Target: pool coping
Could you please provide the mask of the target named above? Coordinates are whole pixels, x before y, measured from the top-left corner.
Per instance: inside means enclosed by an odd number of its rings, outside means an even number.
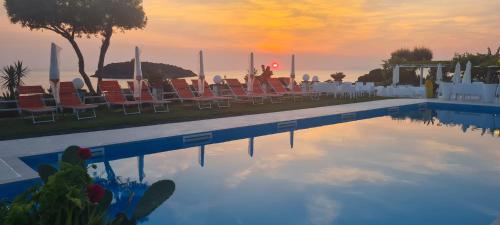
[[[38,174],[19,158],[26,156],[60,152],[70,145],[77,145],[87,147],[110,145],[127,142],[134,142],[175,136],[184,135],[263,124],[274,123],[333,115],[338,115],[348,113],[354,113],[362,111],[379,109],[426,103],[430,102],[463,105],[472,105],[500,107],[500,104],[494,104],[471,102],[465,102],[447,101],[435,99],[388,99],[375,101],[329,106],[312,108],[277,112],[220,118],[154,125],[117,129],[58,135],[0,141],[0,160],[8,166],[0,167],[0,174],[10,178],[4,179],[0,179],[0,185],[22,181],[37,178]]]

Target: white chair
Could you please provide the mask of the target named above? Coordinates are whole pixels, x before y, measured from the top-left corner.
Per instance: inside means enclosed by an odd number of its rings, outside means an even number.
[[[441,99],[446,100],[450,100],[450,99],[452,95],[452,84],[450,83],[441,82],[438,89],[438,98]]]
[[[375,86],[374,82],[366,82],[365,86],[366,90],[370,96],[374,96],[376,92],[375,87]]]

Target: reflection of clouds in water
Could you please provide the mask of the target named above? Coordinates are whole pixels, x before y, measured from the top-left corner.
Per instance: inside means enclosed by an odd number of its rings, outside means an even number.
[[[254,162],[248,166],[228,177],[225,182],[226,187],[235,187],[241,182],[248,178],[252,173],[261,172],[265,175],[276,179],[291,177],[299,172],[293,171],[294,163],[306,164],[311,163],[310,168],[321,173],[313,173],[320,181],[319,176],[333,176],[336,180],[331,182],[349,182],[348,176],[365,181],[370,176],[380,181],[384,181],[392,179],[408,182],[413,182],[406,177],[395,177],[391,174],[396,171],[423,174],[431,174],[439,172],[460,173],[471,171],[483,167],[500,168],[496,162],[500,159],[500,152],[496,151],[494,146],[498,144],[498,139],[487,137],[480,137],[483,141],[477,141],[477,136],[472,133],[464,134],[454,128],[444,127],[429,127],[425,124],[402,120],[395,121],[387,117],[332,125],[308,130],[296,131],[296,149],[288,152],[287,140],[288,134],[278,134],[256,138],[255,155]],[[466,161],[456,160],[456,156],[462,158],[467,157]],[[335,169],[327,170],[332,164],[336,164]],[[266,143],[260,147],[258,143]],[[474,154],[479,150],[482,154]],[[310,177],[309,173],[303,176]],[[362,169],[367,167],[371,169]]]
[[[200,201],[195,203],[193,202],[187,203],[189,204],[179,202],[172,200],[168,200],[168,207],[172,210],[173,218],[176,222],[176,224],[192,224],[190,225],[206,224],[205,218],[209,215],[207,215],[211,208],[216,206],[215,202],[211,201]]]
[[[333,200],[324,195],[314,195],[309,198],[306,204],[309,219],[309,223],[313,225],[331,225],[339,213],[341,208],[339,204]]]
[[[233,188],[239,185],[242,181],[246,180],[249,175],[251,175],[252,171],[253,170],[248,169],[241,171],[234,174],[225,179],[225,186],[228,188]]]
[[[296,136],[301,137],[296,143],[302,143],[301,139],[306,139],[310,148],[331,149],[333,158],[369,163],[375,165],[403,171],[424,174],[442,171],[468,170],[467,166],[478,166],[474,164],[465,165],[452,163],[448,160],[450,156],[470,157],[476,160],[490,162],[486,166],[500,168],[496,162],[500,157],[500,153],[493,147],[498,144],[498,139],[489,137],[480,137],[473,133],[463,134],[454,128],[446,127],[429,127],[421,123],[415,123],[407,120],[403,121],[394,121],[387,117],[344,124],[338,124],[320,128]],[[482,154],[472,154],[480,150]],[[482,141],[477,141],[479,137]]]
[[[306,183],[311,184],[326,184],[330,185],[339,186],[349,185],[355,182],[364,182],[373,183],[386,182],[391,180],[391,178],[379,172],[375,171],[365,170],[358,168],[326,168],[316,173],[311,173],[307,174],[300,180]]]
[[[493,221],[490,225],[500,225],[500,217],[497,218],[497,219]]]
[[[254,163],[250,164],[248,167],[234,173],[226,178],[225,185],[228,188],[234,188],[249,177],[252,173],[261,172],[268,175],[277,174],[287,171],[281,171],[280,168],[286,167],[290,162],[301,160],[313,160],[320,158],[326,154],[325,152],[315,148],[305,148],[298,151],[291,151],[284,153],[283,152],[290,150],[283,147],[279,147],[279,145],[284,145],[289,144],[279,142],[275,139],[282,139],[281,137],[287,134],[279,134],[275,136],[261,137],[263,139],[265,138],[266,147],[258,146],[254,147],[256,152],[266,152],[265,157],[259,158],[256,157],[253,159]]]

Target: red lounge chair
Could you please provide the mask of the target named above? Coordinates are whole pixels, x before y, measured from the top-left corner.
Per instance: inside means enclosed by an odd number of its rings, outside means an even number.
[[[119,81],[100,81],[98,85],[100,89],[104,94],[105,99],[108,104],[108,106],[114,105],[118,105],[122,106],[124,114],[127,115],[135,114],[139,114],[141,113],[140,106],[140,102],[136,101],[128,101],[124,95],[122,94],[120,86],[118,82]],[[137,105],[137,110],[136,112],[132,112],[130,113],[126,111],[126,107],[135,106],[133,105]]]
[[[187,101],[192,101],[197,103],[199,109],[212,108],[212,104],[213,100],[212,98],[198,97],[195,96],[192,92],[186,80],[182,79],[171,79],[170,82],[171,85],[174,90],[178,100],[182,102]],[[201,104],[204,103],[206,104]]]
[[[172,103],[169,101],[163,100],[159,100],[153,97],[152,93],[150,91],[149,85],[144,81],[143,80],[141,90],[141,94],[139,98],[137,100],[142,103],[148,103],[152,105],[155,112],[155,113],[162,112],[169,112],[169,110],[168,103]],[[127,81],[128,86],[132,93],[134,93],[134,81]]]
[[[242,100],[251,100],[253,104],[263,104],[264,102],[264,98],[269,96],[265,94],[259,94],[254,92],[250,94],[251,93],[247,93],[245,89],[238,79],[225,79],[226,83],[228,86],[231,92],[235,98]],[[254,84],[254,90],[255,88],[256,84],[255,86]]]
[[[271,103],[281,103],[282,101],[283,94],[275,93],[267,93],[262,89],[262,85],[259,79],[254,79],[253,84],[253,93],[251,94],[262,95],[270,98]]]
[[[86,104],[82,103],[72,82],[60,82],[59,85],[60,85],[59,90],[59,95],[60,107],[70,109],[75,113],[78,120],[85,119],[96,118],[95,108],[97,108],[97,105],[90,104]],[[84,117],[80,117],[80,111],[92,110],[91,116]]]
[[[207,82],[204,82],[204,92],[202,96],[199,96],[197,97],[210,98],[218,105],[219,108],[226,107],[230,107],[230,101],[232,98],[230,97],[216,96],[212,91],[209,86]],[[193,79],[191,80],[193,88],[197,91],[199,90],[198,85],[199,80],[197,79]],[[225,104],[223,103],[226,102]]]
[[[31,113],[32,122],[35,124],[46,122],[55,122],[55,117],[54,113],[57,109],[53,107],[47,107],[42,99],[44,92],[43,88],[40,86],[19,86],[18,91],[19,91],[18,102],[21,112],[26,112]],[[45,120],[37,120],[36,115],[45,114],[49,113],[51,114],[51,119]]]
[[[269,78],[268,81],[268,83],[273,91],[278,94],[287,95],[291,97],[294,102],[296,98],[303,98],[301,97],[305,94],[301,92],[303,91],[297,91],[299,92],[292,90],[290,91],[286,89],[282,82],[281,82],[279,78]]]

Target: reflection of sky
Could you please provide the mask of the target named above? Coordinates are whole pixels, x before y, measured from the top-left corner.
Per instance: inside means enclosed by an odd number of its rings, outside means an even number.
[[[500,138],[488,135],[482,136],[480,131],[463,133],[460,128],[448,126],[432,126],[409,120],[394,120],[389,117],[379,118],[333,125],[306,130],[295,131],[294,149],[290,149],[289,132],[254,138],[254,154],[252,158],[248,155],[248,139],[205,146],[205,165],[201,168],[198,163],[198,147],[145,156],[145,180],[150,183],[160,179],[173,179],[177,185],[175,195],[150,216],[147,224],[201,224],[498,224],[500,213],[500,196],[496,195],[500,189],[500,153],[498,149]],[[110,162],[116,175],[138,180],[137,157]]]

